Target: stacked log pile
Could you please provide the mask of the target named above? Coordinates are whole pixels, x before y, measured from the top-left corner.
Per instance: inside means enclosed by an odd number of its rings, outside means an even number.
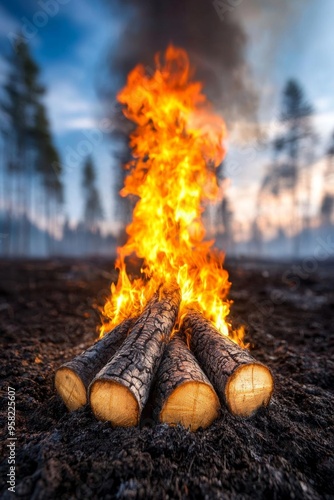
[[[242,417],[249,417],[261,407],[268,405],[273,391],[273,379],[269,369],[252,358],[250,354],[221,333],[196,310],[188,310],[178,333],[172,337],[181,299],[180,290],[176,284],[162,285],[149,302],[141,315],[124,321],[87,350],[58,369],[55,376],[55,388],[70,411],[76,410],[89,402],[96,419],[110,421],[112,425],[126,427],[138,425],[144,408],[150,396],[154,406],[154,416],[157,421],[174,425],[180,424],[194,431],[208,426],[218,417],[221,403],[232,413]]]

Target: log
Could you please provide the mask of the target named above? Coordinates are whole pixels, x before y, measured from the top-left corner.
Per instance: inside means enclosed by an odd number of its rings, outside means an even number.
[[[103,338],[99,340],[86,350],[74,358],[57,369],[55,376],[55,388],[67,407],[71,411],[76,410],[86,404],[88,400],[87,394],[89,385],[95,376],[110,359],[121,345],[125,339],[131,327],[135,322],[135,318],[126,320],[109,332],[105,334]]]
[[[220,398],[234,415],[245,417],[251,416],[259,407],[268,405],[272,394],[274,385],[272,375],[269,368],[258,362],[250,355],[248,351],[243,349],[221,333],[197,311],[189,311],[183,319],[182,330],[188,337],[190,346],[204,371],[215,388]]]
[[[89,390],[90,403],[95,416],[101,420],[110,421],[112,425],[127,427],[137,425],[144,406],[147,401],[152,382],[171,334],[178,312],[180,301],[180,289],[175,283],[160,288],[148,304],[132,329],[128,337],[113,359],[99,372],[91,384]]]
[[[199,427],[206,428],[218,417],[220,406],[219,399],[209,380],[203,372],[195,358],[179,334],[176,334],[167,347],[157,373],[154,394],[154,413],[159,421],[171,425],[180,424],[195,432]]]

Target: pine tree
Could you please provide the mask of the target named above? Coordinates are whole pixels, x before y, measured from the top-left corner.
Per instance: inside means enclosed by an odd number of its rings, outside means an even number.
[[[45,212],[45,216],[48,226],[50,232],[55,232],[56,228],[58,213],[63,202],[63,186],[61,178],[61,164],[58,153],[53,143],[45,108],[40,102],[36,107],[35,120],[35,127],[33,133],[34,141],[36,149],[36,171],[39,173],[44,195],[44,200],[43,204]],[[58,165],[57,173],[53,167],[54,163]]]
[[[269,168],[261,187],[259,197],[263,200],[270,195],[276,198],[278,205],[277,209],[282,211],[279,201],[282,194],[289,194],[293,210],[284,216],[291,219],[291,228],[295,233],[308,224],[309,202],[308,196],[306,203],[301,208],[298,191],[301,175],[301,169],[311,164],[316,137],[313,130],[311,120],[313,109],[306,99],[301,85],[296,80],[289,80],[283,91],[280,118],[281,133],[275,137],[272,143],[273,161]],[[298,254],[299,240],[297,236],[295,250]],[[304,209],[301,220],[299,216],[300,208]],[[309,191],[309,182],[303,189]]]
[[[96,186],[96,174],[94,165],[91,157],[89,156],[84,163],[83,172],[82,185],[84,193],[85,198],[84,215],[84,220],[87,228],[91,231],[96,230],[98,222],[103,218],[103,211],[98,190]]]
[[[38,198],[36,191],[41,187],[45,195],[45,213],[49,214],[47,218],[49,231],[54,221],[50,207],[57,200],[58,207],[62,202],[62,184],[60,175],[56,178],[52,164],[53,160],[58,160],[58,154],[53,144],[45,109],[42,98],[45,91],[39,82],[39,69],[30,54],[27,44],[19,43],[8,60],[10,69],[7,81],[4,87],[4,99],[1,104],[6,117],[5,122],[5,127],[8,138],[8,145],[5,159],[8,185],[7,198],[9,221],[16,215],[21,217],[23,222],[18,233],[14,239],[14,244],[10,250],[19,253],[29,254],[31,218],[33,211],[39,213],[38,207],[32,205]]]

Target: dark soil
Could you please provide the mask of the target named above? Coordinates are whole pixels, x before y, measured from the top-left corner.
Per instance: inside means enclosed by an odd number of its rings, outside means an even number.
[[[272,369],[276,384],[275,393],[269,408],[246,421],[233,417],[223,408],[219,419],[208,429],[192,433],[180,427],[170,428],[164,425],[152,425],[151,419],[146,419],[141,428],[114,429],[107,423],[97,422],[88,407],[70,414],[52,388],[55,368],[91,344],[95,338],[98,319],[94,304],[103,301],[113,275],[111,262],[78,262],[60,261],[26,262],[0,262],[1,363],[0,368],[2,397],[1,410],[1,427],[4,437],[2,442],[1,487],[3,498],[11,498],[6,485],[8,471],[7,404],[8,385],[16,389],[16,496],[23,499],[82,498],[173,499],[182,498],[233,499],[334,498],[333,418],[334,406],[333,318],[334,306],[334,265],[301,273],[290,265],[281,266],[264,263],[260,265],[233,262],[228,264],[233,284],[231,296],[234,300],[233,319],[235,324],[241,321],[248,325],[247,339],[251,342],[253,355]],[[299,273],[301,278],[291,279]]]

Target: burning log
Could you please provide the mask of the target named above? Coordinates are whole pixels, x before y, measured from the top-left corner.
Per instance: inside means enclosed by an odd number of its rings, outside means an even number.
[[[91,408],[98,419],[110,421],[113,425],[127,427],[137,425],[144,406],[147,401],[153,378],[158,368],[166,346],[169,340],[177,316],[180,300],[180,291],[178,285],[172,285],[161,287],[148,304],[141,316],[137,320],[128,337],[113,359],[99,372],[91,384],[89,390]]]
[[[56,371],[55,380],[55,388],[69,410],[72,411],[84,406],[87,402],[87,394],[89,385],[95,376],[110,359],[115,353],[124,341],[129,330],[134,323],[136,319],[129,319],[124,321],[85,351],[70,361],[64,364]]]
[[[184,319],[183,328],[190,338],[190,346],[206,374],[218,393],[221,399],[225,401],[229,409],[233,414],[244,417],[252,415],[259,407],[268,405],[273,391],[273,378],[269,369],[254,359],[251,355],[218,331],[212,323],[208,321],[198,311],[189,311]]]
[[[218,416],[220,405],[218,397],[210,382],[199,366],[194,356],[190,351],[180,336],[176,335],[171,341],[166,349],[157,374],[157,379],[155,387],[155,412],[160,422],[167,423],[171,425],[181,424],[185,427],[195,431],[200,427],[207,428]]]

